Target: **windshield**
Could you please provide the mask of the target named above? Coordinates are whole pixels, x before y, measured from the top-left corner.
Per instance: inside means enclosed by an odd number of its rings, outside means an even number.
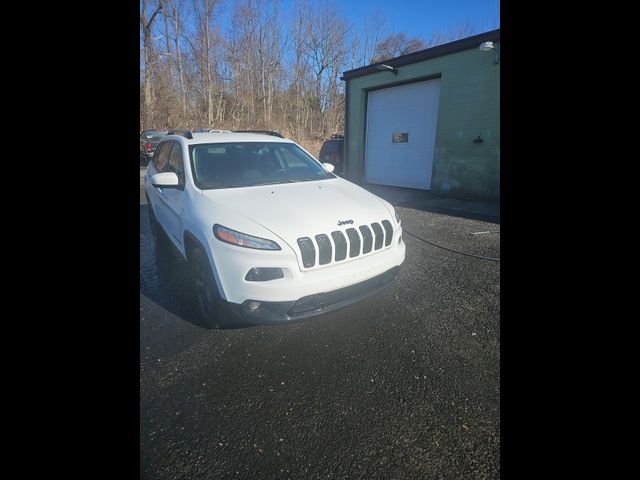
[[[329,173],[312,157],[295,144],[291,143],[253,142],[234,142],[190,145],[189,150],[192,171],[195,183],[200,189],[211,189],[240,187],[319,180],[335,178],[333,174]]]

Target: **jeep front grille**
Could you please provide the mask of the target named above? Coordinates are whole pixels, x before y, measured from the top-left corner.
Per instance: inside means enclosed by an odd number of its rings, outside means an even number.
[[[330,263],[332,259],[332,245],[327,235],[323,234],[314,236],[318,245],[319,251],[319,264],[324,265]]]
[[[370,225],[373,230],[375,238],[374,249],[377,250],[381,249],[383,244],[383,233],[382,228],[379,223],[375,222],[374,223]]]
[[[350,258],[358,256],[360,253],[360,247],[361,243],[360,238],[355,228],[350,228],[346,230],[346,231],[350,244],[350,251],[349,256]]]
[[[370,225],[361,225],[357,228],[348,228],[344,231],[336,230],[330,233],[298,238],[297,242],[300,250],[303,265],[306,269],[346,260],[348,250],[349,258],[353,258],[372,253],[392,244],[393,236],[393,226],[387,219],[379,223],[375,222]]]
[[[331,233],[335,246],[335,261],[341,261],[346,258],[347,250],[347,242],[344,235],[341,231],[335,231]]]
[[[301,251],[303,264],[305,268],[311,268],[315,263],[315,247],[313,243],[310,238],[306,237],[302,237],[297,240],[298,245]]]
[[[391,244],[393,233],[393,228],[391,224],[388,220],[384,220],[383,219],[382,224],[385,230],[385,246],[389,246]]]
[[[366,225],[361,225],[359,229],[363,239],[363,254],[369,253],[372,248],[372,241],[373,239],[370,228]]]

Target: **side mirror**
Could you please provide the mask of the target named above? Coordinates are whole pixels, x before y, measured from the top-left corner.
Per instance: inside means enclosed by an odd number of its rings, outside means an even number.
[[[158,173],[151,176],[151,184],[155,187],[175,188],[179,186],[179,179],[175,172],[163,172],[162,173]]]
[[[335,168],[333,164],[324,162],[326,163],[322,163],[323,166],[326,171],[330,173],[334,171]]]

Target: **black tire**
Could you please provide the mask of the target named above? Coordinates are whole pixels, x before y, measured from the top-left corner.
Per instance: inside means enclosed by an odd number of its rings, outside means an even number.
[[[225,328],[231,325],[230,318],[230,314],[227,303],[220,296],[211,268],[208,257],[205,254],[199,247],[194,247],[189,255],[189,267],[197,313],[203,325],[208,328]]]

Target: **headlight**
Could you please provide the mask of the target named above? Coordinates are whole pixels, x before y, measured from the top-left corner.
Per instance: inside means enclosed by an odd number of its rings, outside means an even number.
[[[216,223],[213,227],[213,233],[218,240],[234,245],[248,248],[266,250],[281,250],[281,247],[275,242],[270,240],[249,235],[224,227]]]
[[[396,220],[398,224],[402,221],[401,220],[399,214],[394,210]]]

